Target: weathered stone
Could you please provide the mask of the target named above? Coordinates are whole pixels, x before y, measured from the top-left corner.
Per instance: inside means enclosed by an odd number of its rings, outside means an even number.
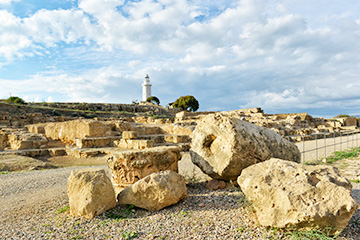
[[[0,151],[4,150],[5,146],[4,141],[4,135],[2,134],[0,134]]]
[[[169,134],[184,135],[190,136],[192,134],[193,130],[191,128],[187,127],[183,127],[178,125],[172,124],[164,124],[166,125],[162,125],[161,128],[164,132]]]
[[[29,149],[39,149],[41,145],[45,145],[48,141],[44,136],[39,134],[31,133],[20,131],[12,133],[9,137],[9,142],[10,148],[14,150]]]
[[[354,117],[346,117],[348,118],[344,118],[344,126],[357,126],[357,119]]]
[[[257,126],[241,120],[224,116],[220,114],[213,114],[206,117],[198,124],[193,133],[191,148],[191,154],[193,163],[197,165],[203,172],[216,179],[228,181],[234,180],[240,175],[242,170],[249,166],[269,159],[273,157],[299,162],[300,160],[300,152],[296,146],[283,138],[278,134],[271,130]]]
[[[182,112],[176,113],[175,118],[175,123],[177,121],[181,121],[185,120],[186,116],[186,113],[188,112],[184,111],[180,111]]]
[[[53,157],[58,156],[62,156],[66,155],[66,149],[64,148],[50,148],[52,149],[48,149],[49,155]]]
[[[118,196],[118,204],[132,204],[137,207],[145,209],[151,211],[157,211],[174,204],[185,198],[187,195],[187,191],[186,184],[184,179],[181,175],[169,170],[165,171],[151,174],[133,184],[122,191],[120,193]]]
[[[248,199],[253,203],[257,218],[261,225],[281,228],[294,226],[300,228],[332,228],[335,233],[342,231],[345,227],[358,206],[355,200],[351,197],[352,187],[349,181],[338,174],[337,169],[329,166],[308,166],[278,159],[271,159],[271,160],[251,166],[243,170],[237,181]]]
[[[186,143],[191,142],[191,138],[187,135],[178,135],[172,134],[170,135],[164,135],[164,140],[167,142],[178,144],[179,143]]]
[[[121,137],[119,136],[109,136],[105,137],[101,137],[83,138],[76,138],[75,141],[75,145],[79,148],[85,148],[102,147],[115,145],[114,144],[115,141],[120,141]]]
[[[46,123],[38,123],[40,124],[35,124],[27,125],[25,126],[29,132],[40,134],[44,134],[45,133],[45,129]]]
[[[181,158],[181,147],[155,147],[147,149],[139,150],[130,150],[112,154],[108,160],[108,165],[112,172],[112,182],[114,186],[116,192],[118,192],[134,183],[143,178],[153,173],[167,170],[171,170],[178,173],[178,162]]]
[[[145,140],[131,139],[127,140],[123,139],[118,140],[120,141],[114,141],[114,144],[120,148],[129,149],[133,149],[138,150],[143,149],[150,148],[154,147],[154,141],[152,140]]]
[[[124,140],[135,139],[137,138],[137,132],[135,131],[123,131],[122,133],[122,137]]]
[[[110,180],[103,169],[84,169],[80,170],[73,170],[68,180],[67,192],[69,199],[70,211],[71,215],[84,217],[90,219],[116,206],[116,200],[114,190]]]
[[[226,188],[226,182],[214,179],[211,180],[206,183],[206,188],[210,190],[210,191],[214,191],[219,189],[223,189]]]
[[[99,121],[93,120],[87,120],[82,119],[78,120],[56,123],[48,123],[45,127],[45,135],[49,138],[55,140],[60,140],[65,143],[74,143],[76,138],[97,137],[107,136],[111,135],[111,130],[110,126],[103,123]]]

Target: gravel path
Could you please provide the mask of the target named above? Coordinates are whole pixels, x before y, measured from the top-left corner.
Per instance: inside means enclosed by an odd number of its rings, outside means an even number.
[[[67,179],[71,170],[85,167],[68,168],[47,170],[15,173],[0,175],[0,239],[264,239],[291,239],[290,233],[275,229],[269,229],[256,225],[254,214],[251,207],[240,190],[232,186],[222,190],[210,191],[205,188],[204,182],[188,183],[188,197],[179,203],[157,212],[150,212],[136,208],[118,207],[91,220],[87,220],[70,216],[67,209],[68,201],[66,194]],[[360,210],[358,210],[351,220],[346,228],[338,239],[360,239]],[[187,178],[191,180],[191,173],[199,170],[190,165],[187,157],[180,165],[180,172],[188,173]],[[360,184],[354,183],[354,194],[360,203]],[[200,174],[192,180],[201,181],[204,176]]]

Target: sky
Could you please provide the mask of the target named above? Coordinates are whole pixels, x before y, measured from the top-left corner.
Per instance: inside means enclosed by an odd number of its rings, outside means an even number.
[[[152,85],[152,95],[160,98],[160,104],[164,106],[183,95],[193,95],[199,102],[201,111],[217,111],[256,107],[260,107],[267,113],[287,113],[306,112],[317,117],[332,117],[338,114],[360,115],[360,8],[358,0],[216,0],[134,0],[0,0],[0,98],[18,96],[29,102],[81,102],[130,103],[135,100],[141,100],[144,75],[149,74]]]

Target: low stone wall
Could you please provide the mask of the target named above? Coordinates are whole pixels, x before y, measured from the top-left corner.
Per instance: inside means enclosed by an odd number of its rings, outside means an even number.
[[[75,141],[75,145],[79,148],[88,148],[99,147],[114,146],[114,142],[119,141],[121,138],[121,136],[110,136],[106,137],[102,137],[84,138],[76,138]]]
[[[149,113],[159,115],[166,115],[173,114],[179,111],[178,109],[174,109],[170,110],[156,105],[151,105],[129,104],[121,104],[99,103],[41,103],[42,106],[47,106],[60,109],[68,109],[88,111],[94,111],[115,112],[122,112],[120,111],[135,113]]]
[[[277,116],[281,118],[281,119],[285,119],[289,116],[300,116],[301,120],[303,121],[308,120],[310,121],[312,117],[306,113],[287,113],[285,114],[266,114],[269,116]]]

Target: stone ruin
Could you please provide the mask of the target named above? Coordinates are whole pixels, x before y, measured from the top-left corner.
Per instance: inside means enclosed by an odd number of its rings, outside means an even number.
[[[266,176],[249,185],[250,178],[246,174],[251,167],[261,168],[261,164],[270,163],[272,158],[279,158],[290,164],[296,164],[300,159],[300,154],[297,148],[290,142],[280,136],[301,135],[319,132],[330,132],[346,129],[355,129],[360,124],[355,118],[332,120],[313,118],[307,114],[265,114],[261,109],[255,108],[217,113],[208,112],[196,113],[179,112],[173,121],[169,119],[156,119],[146,116],[113,118],[76,119],[69,117],[45,116],[41,114],[32,114],[20,117],[1,113],[0,142],[0,155],[15,154],[37,157],[69,155],[78,158],[102,156],[108,160],[108,166],[111,171],[110,178],[100,170],[85,170],[71,173],[68,185],[68,194],[72,215],[92,218],[113,207],[116,199],[118,204],[130,204],[153,211],[172,205],[186,197],[186,187],[183,177],[178,174],[178,163],[181,159],[182,153],[190,150],[193,163],[212,178],[227,181],[238,179],[239,184],[249,199],[255,203],[261,196],[252,197],[246,190],[247,186],[260,186],[268,181],[275,183],[280,178],[273,174],[271,180]],[[335,205],[321,198],[328,199],[332,190],[322,183],[323,179],[341,178],[332,170],[324,171],[320,169],[321,175],[306,175],[312,187],[302,193],[306,195],[322,186],[319,193],[314,193],[322,205],[323,212],[327,212],[331,215],[320,218],[313,217],[310,225],[299,223],[299,227],[329,226],[343,229],[358,205],[351,200],[351,186],[345,178],[334,182],[343,193],[342,197],[349,199],[349,206]],[[270,226],[287,227],[288,223],[280,224],[270,221],[268,216],[259,215],[267,206],[257,206],[257,217],[268,219],[266,223],[260,221],[262,225]],[[284,209],[275,207],[273,214],[287,218],[291,217],[280,215]],[[261,193],[265,200],[267,194],[271,194],[274,190],[266,188]],[[289,211],[303,211],[301,205],[294,205]],[[282,205],[281,199],[273,199],[273,206]],[[326,224],[327,219],[340,223],[335,226]],[[300,177],[305,166],[296,165]],[[315,217],[321,214],[310,208]],[[105,201],[100,199],[105,196],[111,196]],[[336,208],[330,212],[325,207]],[[280,171],[281,167],[273,169]],[[145,202],[143,196],[148,196]]]

